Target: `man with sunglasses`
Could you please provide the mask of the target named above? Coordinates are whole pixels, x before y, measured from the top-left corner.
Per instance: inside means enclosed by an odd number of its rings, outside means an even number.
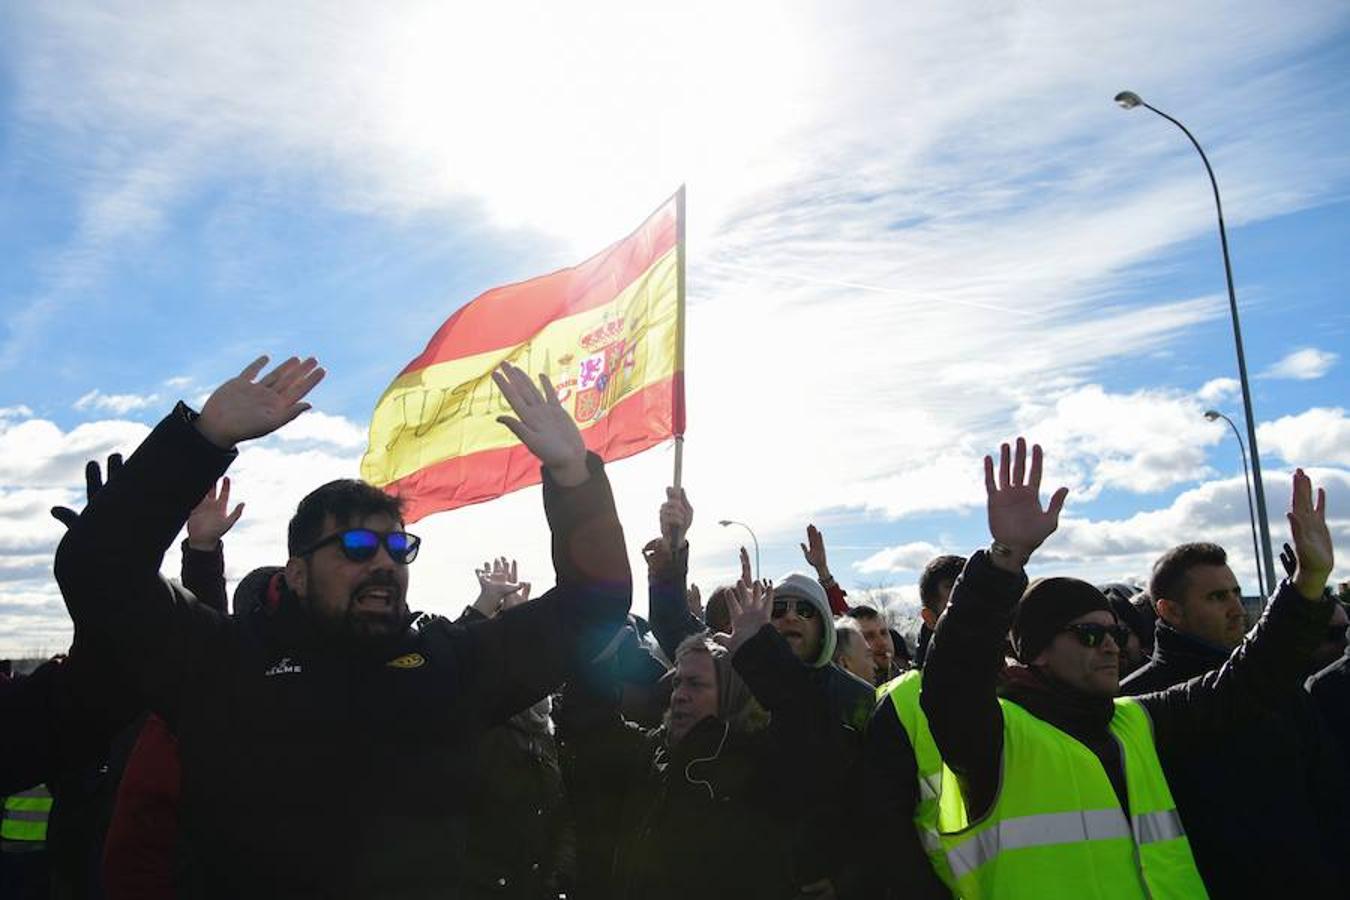
[[[442,897],[453,891],[464,846],[464,814],[473,745],[484,730],[540,700],[607,645],[624,622],[632,589],[626,554],[605,473],[543,375],[539,387],[521,370],[505,364],[493,377],[516,416],[499,418],[542,463],[545,508],[552,533],[557,586],[538,599],[467,627],[407,611],[408,570],[421,544],[403,528],[399,502],[360,482],[342,481],[323,486],[302,501],[288,533],[290,556],[283,573],[264,590],[270,602],[235,620],[209,609],[157,574],[163,554],[193,508],[234,459],[236,444],[274,432],[309,408],[303,399],[324,375],[314,360],[291,359],[264,375],[265,356],[213,391],[199,415],[180,403],[72,524],[58,550],[55,570],[78,633],[94,634],[116,646],[118,671],[138,685],[144,704],[175,728],[182,762],[182,838],[193,865],[183,895],[210,897]]]
[[[1238,890],[1199,871],[1192,843],[1204,841],[1201,809],[1214,798],[1196,793],[1187,773],[1222,754],[1247,723],[1280,706],[1297,686],[1332,613],[1322,591],[1334,561],[1322,490],[1314,504],[1311,481],[1296,470],[1289,518],[1297,560],[1296,573],[1279,587],[1262,619],[1220,669],[1163,692],[1117,700],[1120,625],[1098,589],[1077,579],[1045,578],[1026,586],[1025,564],[1056,528],[1067,489],[1057,491],[1045,509],[1040,502],[1041,450],[1033,447],[1029,470],[1026,443],[1019,438],[1015,455],[1003,444],[996,481],[993,459],[984,460],[991,545],[970,557],[936,630],[919,699],[941,757],[955,777],[940,780],[939,839],[958,893],[986,897],[1080,897],[1346,896],[1338,874],[1312,851],[1319,839],[1308,822],[1264,822],[1257,865],[1243,866],[1248,881]],[[1276,771],[1247,774],[1277,791],[1296,773]],[[1019,664],[1004,672],[1003,648],[1010,626]]]

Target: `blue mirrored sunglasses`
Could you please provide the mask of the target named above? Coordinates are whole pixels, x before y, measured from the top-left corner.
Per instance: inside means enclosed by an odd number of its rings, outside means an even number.
[[[373,558],[382,544],[394,563],[406,565],[415,560],[422,539],[407,532],[397,531],[382,533],[367,528],[355,528],[337,532],[321,539],[302,551],[298,556],[306,556],[331,543],[337,543],[341,551],[348,560],[355,562],[364,562]]]

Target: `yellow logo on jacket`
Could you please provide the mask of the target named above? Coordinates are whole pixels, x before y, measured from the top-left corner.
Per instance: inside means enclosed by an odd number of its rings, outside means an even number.
[[[389,661],[386,666],[400,669],[412,669],[421,667],[426,664],[426,659],[419,653],[408,653]]]

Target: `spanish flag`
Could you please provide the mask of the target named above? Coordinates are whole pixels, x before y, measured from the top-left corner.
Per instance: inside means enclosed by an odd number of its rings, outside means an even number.
[[[535,376],[547,373],[590,449],[606,460],[625,458],[684,432],[683,337],[683,187],[632,233],[576,267],[485,292],[454,313],[385,391],[372,414],[369,446],[360,466],[363,479],[403,498],[409,523],[436,512],[485,501],[539,482],[539,462],[495,417],[512,412],[490,375],[505,360]]]

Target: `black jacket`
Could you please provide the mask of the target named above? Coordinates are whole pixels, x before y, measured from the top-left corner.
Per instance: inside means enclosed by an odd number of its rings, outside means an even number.
[[[1208,812],[1216,782],[1204,776],[1262,717],[1275,716],[1292,702],[1311,653],[1323,635],[1332,610],[1329,603],[1308,602],[1285,582],[1255,628],[1221,668],[1166,690],[1138,697],[1151,719],[1160,760],[1199,862],[1205,848],[1229,836],[1215,834]],[[951,602],[938,625],[925,669],[921,703],[945,762],[964,782],[972,817],[985,814],[996,796],[1002,753],[1002,714],[996,696],[1004,640],[1027,578],[993,568],[982,550],[971,557],[953,591]],[[1206,884],[1214,896],[1345,896],[1338,873],[1327,865],[1311,823],[1250,816],[1252,826],[1243,843],[1226,845],[1225,863],[1232,867],[1239,856],[1260,861],[1247,869],[1248,881],[1231,894],[1234,884],[1221,875]],[[1120,795],[1124,780],[1119,750],[1107,731],[1112,706],[1108,698],[1091,699],[1047,684],[1037,688],[1034,677],[1023,672],[1005,692],[1008,698],[1081,741],[1096,754]],[[1224,779],[1221,790],[1247,798],[1251,811],[1264,813],[1292,776],[1279,759],[1267,759],[1264,765]],[[1261,853],[1240,852],[1258,840]],[[1286,837],[1298,830],[1298,842]]]
[[[1156,623],[1153,649],[1149,661],[1121,681],[1120,690],[1121,696],[1135,696],[1165,689],[1217,668],[1228,659],[1229,652],[1221,647],[1178,631],[1160,619]]]
[[[1350,846],[1350,806],[1347,802],[1347,776],[1337,745],[1312,699],[1296,685],[1290,685],[1285,701],[1254,712],[1252,718],[1225,736],[1220,752],[1192,755],[1174,763],[1174,797],[1184,814],[1198,868],[1214,897],[1240,897],[1270,878],[1265,854],[1233,854],[1233,848],[1254,834],[1270,831],[1263,847],[1300,871],[1295,878],[1311,892],[1324,893],[1350,876],[1346,848]],[[1156,625],[1154,650],[1150,662],[1121,684],[1121,695],[1132,696],[1166,689],[1218,668],[1228,660],[1227,651],[1175,629],[1160,620]],[[1285,773],[1281,779],[1252,779],[1253,772]],[[1277,879],[1286,885],[1290,880],[1283,873]],[[1286,823],[1276,830],[1270,827],[1274,822]]]
[[[560,891],[570,889],[575,851],[556,742],[549,726],[547,703],[514,715],[506,722],[488,729],[477,742],[473,756],[466,815],[467,842],[459,895],[464,898],[512,898],[516,900],[556,899]],[[461,624],[487,620],[471,607],[456,621]]]
[[[340,646],[318,636],[301,607],[289,597],[260,628],[209,610],[157,575],[161,557],[191,510],[235,457],[203,439],[191,422],[196,415],[180,404],[127,461],[121,473],[97,494],[58,548],[56,574],[76,626],[115,642],[120,668],[134,678],[145,706],[162,716],[177,733],[183,768],[183,826],[207,897],[440,897],[457,877],[463,846],[464,783],[474,742],[483,731],[542,698],[609,641],[625,617],[632,590],[622,536],[600,460],[590,456],[591,479],[577,488],[561,489],[545,475],[545,508],[552,528],[557,587],[536,600],[477,625],[459,626],[437,617],[421,617],[396,639],[368,648]]]
[[[864,860],[865,896],[879,900],[950,900],[951,894],[932,869],[913,820],[914,811],[920,799],[915,751],[890,699],[884,696],[876,707],[866,732],[861,767],[862,801],[865,818],[864,832],[853,836],[862,846],[854,850]]]
[[[730,730],[721,720],[709,718],[696,725],[678,744],[669,744],[666,727],[644,730],[619,718],[616,692],[594,676],[568,683],[559,713],[559,733],[578,830],[580,897],[657,899],[696,898],[795,897],[800,886],[824,875],[811,869],[814,850],[808,824],[811,811],[838,800],[823,777],[840,726],[805,676],[808,671],[774,629],[766,626],[736,652],[732,664],[772,719],[765,728],[747,733]]]
[[[1346,654],[1311,677],[1307,684],[1307,688],[1338,746],[1341,753],[1343,771],[1350,780],[1350,649]]]
[[[834,749],[823,777],[830,780],[830,789],[838,796],[862,796],[868,789],[861,772],[862,740],[875,703],[875,687],[833,664],[805,670],[813,691],[824,697],[834,720],[844,727],[835,733]],[[676,647],[688,636],[706,631],[704,624],[688,610],[685,598],[689,546],[685,545],[669,558],[654,556],[656,564],[649,567],[649,613],[652,630],[666,656],[673,660]],[[805,867],[821,873],[810,881],[829,876],[844,900],[863,891],[865,857],[857,852],[855,836],[850,833],[848,804],[830,803],[815,812],[808,827],[816,833],[811,846],[811,862]]]

